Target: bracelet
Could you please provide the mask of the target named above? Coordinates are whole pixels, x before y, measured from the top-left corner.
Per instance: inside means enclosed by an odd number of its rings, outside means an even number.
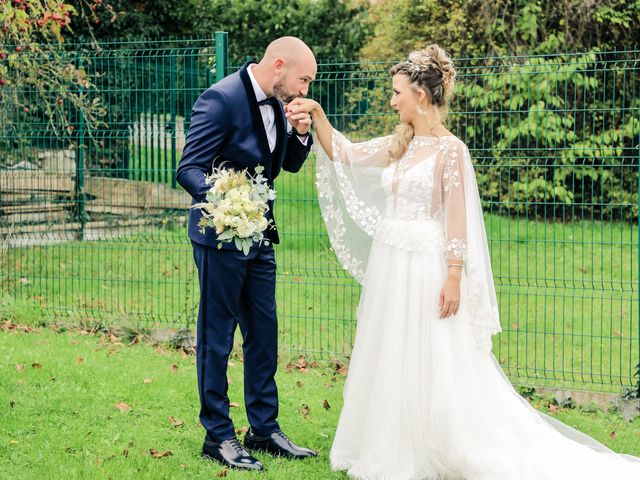
[[[453,268],[451,267],[458,268],[464,268],[464,265],[460,264],[447,264],[447,268]]]

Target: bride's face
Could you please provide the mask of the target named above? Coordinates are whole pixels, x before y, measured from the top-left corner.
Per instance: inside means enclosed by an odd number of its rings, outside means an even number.
[[[408,76],[402,73],[398,73],[392,77],[393,89],[393,94],[390,103],[391,107],[399,113],[400,121],[404,123],[412,123],[418,113],[418,106],[419,96],[415,89],[411,86],[410,80]]]

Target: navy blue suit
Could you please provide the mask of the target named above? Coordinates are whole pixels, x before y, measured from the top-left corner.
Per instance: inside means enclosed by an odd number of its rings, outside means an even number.
[[[198,384],[201,405],[200,418],[210,440],[219,442],[235,436],[234,427],[229,416],[229,400],[227,394],[227,365],[236,326],[240,326],[243,338],[245,406],[252,431],[259,435],[268,435],[277,429],[278,401],[274,377],[277,366],[277,321],[275,297],[276,264],[272,245],[253,246],[247,257],[231,243],[219,243],[212,228],[201,234],[197,224],[201,216],[200,210],[194,209],[189,212],[188,235],[192,243],[200,287],[200,300],[197,329],[197,362]],[[238,170],[262,165],[271,186],[281,170],[298,172],[308,155],[312,142],[310,137],[306,146],[292,132],[287,133],[286,119],[280,102],[274,105],[277,140],[274,152],[270,151],[264,126],[251,81],[247,72],[249,62],[239,71],[225,78],[205,91],[195,102],[183,154],[177,170],[177,180],[193,198],[193,203],[203,202],[209,186],[204,183],[204,173],[210,173],[214,163]],[[277,229],[265,232],[272,243],[279,243]],[[272,208],[268,215],[273,219]]]

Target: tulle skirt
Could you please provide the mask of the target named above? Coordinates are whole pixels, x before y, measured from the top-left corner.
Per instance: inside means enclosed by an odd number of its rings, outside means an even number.
[[[446,266],[441,251],[406,251],[375,240],[369,260],[357,316],[357,332],[344,393],[344,403],[330,456],[333,470],[347,470],[350,477],[365,480],[453,479],[476,480],[640,480],[640,460],[615,454],[594,440],[536,411],[511,386],[491,353],[480,349],[472,336],[468,312],[464,303],[464,278],[461,307],[457,315],[444,319],[438,318],[438,297],[446,276]]]

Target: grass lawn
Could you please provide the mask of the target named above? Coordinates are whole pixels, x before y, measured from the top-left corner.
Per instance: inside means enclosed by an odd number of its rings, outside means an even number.
[[[125,347],[115,337],[43,328],[34,333],[0,331],[0,411],[2,426],[0,430],[0,479],[126,479],[130,478],[171,479],[216,478],[225,469],[198,456],[204,432],[198,422],[198,405],[194,356],[182,354],[165,346],[153,346],[145,342]],[[330,472],[328,454],[342,402],[343,377],[325,363],[304,372],[294,368],[287,372],[288,359],[283,357],[277,378],[280,392],[280,423],[292,439],[319,452],[319,458],[301,462],[290,462],[258,454],[268,470],[262,473],[226,472],[226,478],[310,479],[346,479],[346,474]],[[596,410],[566,409],[550,412],[544,401],[537,401],[536,406],[599,440],[618,452],[640,455],[640,418],[629,424],[616,414]],[[231,411],[237,430],[247,426],[242,400],[242,360],[235,355],[229,370],[231,401],[239,404]],[[160,454],[172,452],[161,458],[154,458],[151,449]]]

